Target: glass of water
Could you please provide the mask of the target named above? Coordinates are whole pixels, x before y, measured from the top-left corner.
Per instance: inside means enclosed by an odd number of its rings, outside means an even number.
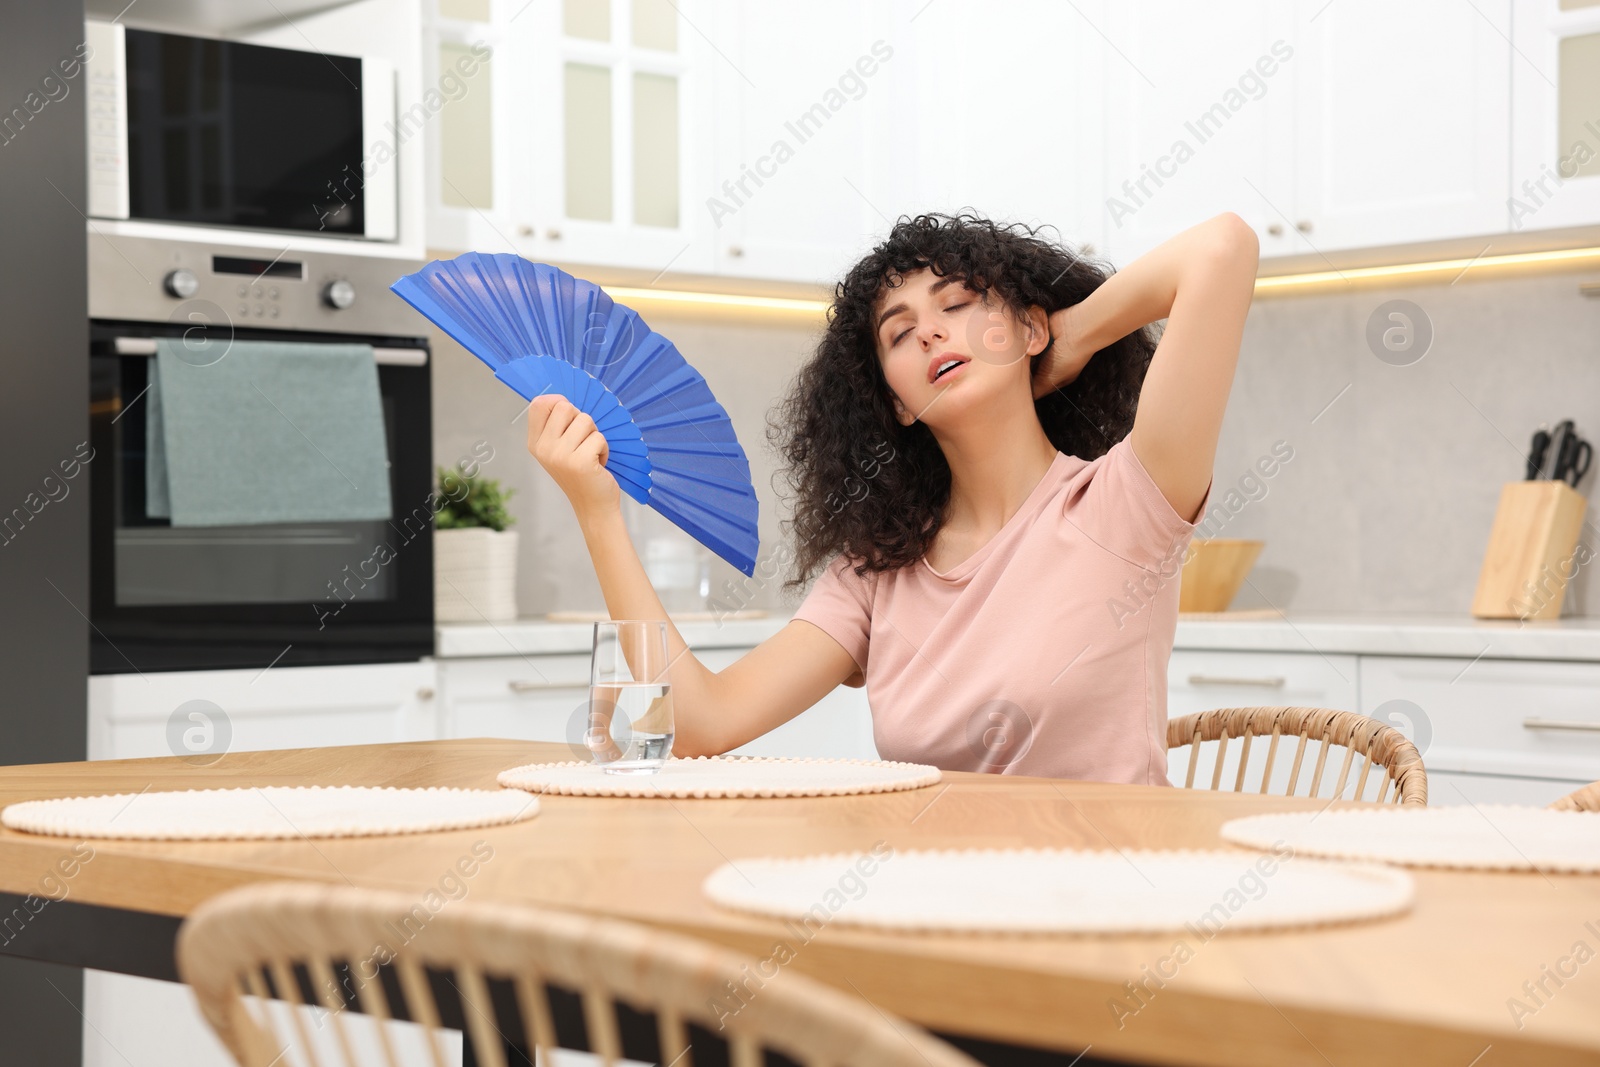
[[[653,620],[613,620],[594,624],[588,719],[584,742],[595,761],[609,774],[654,774],[671,754],[674,730],[666,622]]]

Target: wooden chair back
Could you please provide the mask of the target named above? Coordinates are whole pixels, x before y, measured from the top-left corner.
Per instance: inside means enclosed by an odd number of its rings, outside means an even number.
[[[1595,782],[1580,788],[1550,804],[1550,808],[1558,810],[1568,810],[1600,813],[1600,782]]]
[[[1191,746],[1184,785],[1193,789],[1203,743],[1218,742],[1208,788],[1239,792],[1252,791],[1296,796],[1310,742],[1318,742],[1314,767],[1310,768],[1307,796],[1318,796],[1328,775],[1329,751],[1344,749],[1330,797],[1342,796],[1355,771],[1354,798],[1408,805],[1427,805],[1427,776],[1419,753],[1401,731],[1370,717],[1352,712],[1310,707],[1265,706],[1217,709],[1192,714],[1168,721],[1168,750]],[[1231,783],[1223,781],[1229,745],[1235,740],[1241,747]],[[1286,787],[1274,788],[1274,768],[1292,758]],[[1252,750],[1264,757],[1251,765]],[[1373,797],[1364,796],[1371,778]],[[1260,768],[1259,780],[1251,772]]]
[[[643,1051],[658,1063],[692,1067],[694,1050],[726,1042],[707,1055],[739,1067],[759,1067],[766,1049],[804,1066],[974,1067],[974,1061],[920,1029],[783,966],[783,959],[757,961],[705,943],[640,925],[558,911],[446,899],[436,913],[415,896],[320,884],[276,881],[232,890],[206,902],[181,926],[177,948],[179,970],[213,1029],[243,1067],[322,1067],[314,1047],[337,1048],[334,1063],[399,1065],[396,1036],[418,1036],[416,1030],[381,1023],[400,1018],[421,1024],[425,1064],[446,1064],[440,1021],[456,1018],[481,1066],[506,1067],[508,1061],[532,1063],[535,1047],[546,1064],[557,1045],[556,997],[580,998],[587,1048],[609,1066],[625,1055],[620,1012],[655,1015],[654,1047]],[[381,1021],[353,1036],[359,1012]],[[307,1019],[332,1030],[314,1041]],[[318,1011],[269,1003],[275,998]]]

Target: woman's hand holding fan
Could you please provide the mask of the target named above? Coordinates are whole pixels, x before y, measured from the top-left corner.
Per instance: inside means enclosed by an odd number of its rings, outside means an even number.
[[[551,393],[535,397],[528,407],[528,450],[552,477],[568,498],[581,521],[587,521],[610,510],[620,510],[621,491],[617,480],[605,467],[610,452],[605,436],[596,427],[594,419],[580,410],[562,395]]]

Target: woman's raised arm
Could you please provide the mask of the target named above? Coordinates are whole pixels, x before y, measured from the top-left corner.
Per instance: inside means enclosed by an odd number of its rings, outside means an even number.
[[[1055,357],[1063,365],[1080,364],[1070,353],[1095,353],[1147,324],[1164,318],[1168,320],[1144,381],[1131,435],[1133,450],[1175,511],[1192,522],[1212,478],[1216,447],[1240,349],[1244,322],[1253,295],[1260,245],[1252,228],[1230,211],[1185,230],[1116,272],[1081,303],[1052,314],[1052,331],[1065,351]]]

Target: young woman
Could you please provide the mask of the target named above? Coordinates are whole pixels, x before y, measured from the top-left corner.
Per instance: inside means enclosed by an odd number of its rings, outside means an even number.
[[[1227,212],[1181,233],[1114,274],[1034,234],[968,215],[906,218],[839,283],[822,343],[800,373],[775,425],[795,491],[796,586],[818,577],[790,624],[719,673],[700,664],[668,621],[678,756],[725,753],[793,718],[841,684],[867,687],[879,755],[946,768],[1166,785],[1166,673],[1175,631],[1181,558],[1209,500],[1215,451],[1257,270],[1258,239],[1239,216]],[[602,434],[564,398],[549,395],[529,408],[529,449],[572,501],[613,618],[668,620],[627,534]],[[1163,318],[1167,324],[1157,343],[1147,327]]]

